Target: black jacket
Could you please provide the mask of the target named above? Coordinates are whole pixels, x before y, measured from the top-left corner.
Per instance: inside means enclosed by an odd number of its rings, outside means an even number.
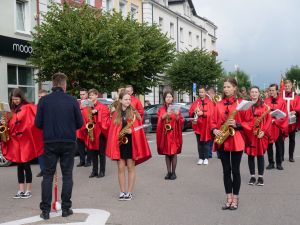
[[[35,126],[43,130],[44,143],[59,142],[76,142],[76,129],[82,128],[83,121],[80,109],[77,100],[73,97],[65,93],[62,88],[57,87],[54,88],[52,93],[43,97],[39,100],[36,117],[35,118]]]

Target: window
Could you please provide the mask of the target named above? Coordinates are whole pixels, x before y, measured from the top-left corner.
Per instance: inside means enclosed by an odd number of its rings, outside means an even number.
[[[126,2],[122,1],[120,1],[119,4],[119,10],[124,17],[126,17]]]
[[[16,88],[19,88],[23,90],[28,101],[33,102],[34,102],[35,98],[35,94],[34,73],[34,69],[30,67],[18,66],[8,65],[7,69],[8,91],[8,96],[9,96],[12,90]]]
[[[200,47],[200,40],[199,35],[196,35],[196,41],[197,47]]]
[[[174,39],[174,23],[170,23],[170,38]]]
[[[131,5],[131,13],[130,11],[131,15],[131,19],[137,19],[138,13],[138,7],[136,5],[132,4]]]
[[[192,46],[192,32],[189,32],[189,45]]]
[[[112,10],[113,6],[112,8],[112,0],[106,0],[106,10],[108,11]]]
[[[184,42],[184,36],[183,29],[184,28],[180,27],[180,41],[183,42]]]
[[[28,22],[29,20],[28,15],[29,17],[28,6],[28,1],[16,0],[16,30],[19,31],[24,32],[28,32],[29,30]]]
[[[95,6],[95,0],[86,0],[86,4],[93,6]]]
[[[162,31],[163,27],[163,18],[161,17],[159,17],[159,26],[161,29]]]
[[[203,42],[203,48],[206,48],[206,39],[204,37]]]

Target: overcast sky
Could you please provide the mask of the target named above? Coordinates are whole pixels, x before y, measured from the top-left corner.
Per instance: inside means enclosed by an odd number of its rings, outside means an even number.
[[[205,17],[212,21],[218,26],[217,33],[217,49],[219,53],[218,60],[223,61],[223,65],[226,71],[233,71],[236,64],[242,70],[249,74],[253,83],[262,87],[268,85],[272,82],[279,82],[281,73],[285,73],[288,68],[292,65],[300,65],[300,0],[193,0],[194,5],[199,16]]]

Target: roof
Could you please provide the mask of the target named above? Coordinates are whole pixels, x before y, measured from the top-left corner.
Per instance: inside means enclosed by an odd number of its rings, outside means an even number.
[[[193,4],[192,0],[187,0],[187,1],[189,5],[190,9],[191,8],[193,15],[197,15],[195,8]],[[168,0],[168,2],[170,5],[173,4],[180,4],[185,2],[186,0]]]

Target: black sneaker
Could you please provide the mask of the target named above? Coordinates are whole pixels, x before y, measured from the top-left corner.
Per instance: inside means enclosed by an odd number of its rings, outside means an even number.
[[[40,215],[41,218],[45,220],[48,220],[50,217],[48,212],[42,212]]]
[[[276,169],[277,168],[279,170],[283,170],[283,169],[282,165],[277,165]]]
[[[124,201],[125,199],[126,193],[122,192],[121,192],[119,196],[119,200],[118,198],[119,201]]]
[[[175,180],[177,177],[175,173],[172,173],[170,177],[170,180]]]
[[[21,198],[24,199],[28,199],[28,198],[32,197],[32,193],[30,191],[26,191],[25,193],[21,195]]]
[[[294,158],[289,158],[289,162],[295,162]]]
[[[13,196],[14,199],[19,199],[26,193],[19,191],[18,191],[16,195]]]
[[[264,182],[263,177],[258,177],[258,179],[256,185],[259,186],[264,186]]]
[[[170,173],[168,172],[165,177],[164,179],[166,180],[170,179],[170,178],[172,174],[173,173]]]
[[[271,170],[269,169],[274,169],[275,168],[274,164],[270,163],[266,168],[266,169]]]
[[[127,201],[132,200],[133,197],[131,193],[126,193],[128,194],[125,194],[124,200]]]
[[[72,209],[68,209],[64,210],[63,208],[62,213],[62,217],[67,217],[73,214],[73,213]]]
[[[256,181],[256,178],[253,176],[252,176],[249,181],[248,184],[249,185],[254,185]]]

